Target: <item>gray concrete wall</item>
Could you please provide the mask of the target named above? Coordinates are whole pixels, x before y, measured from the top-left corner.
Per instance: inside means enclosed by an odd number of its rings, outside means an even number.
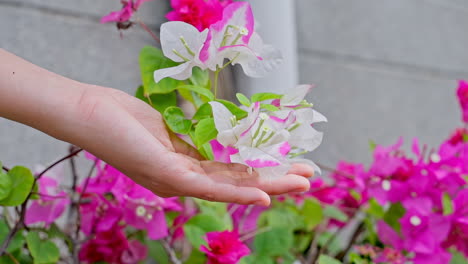
[[[392,143],[401,135],[409,139],[418,135],[422,141],[436,146],[458,123],[459,115],[454,92],[457,78],[468,78],[468,33],[468,2],[461,0],[456,1],[434,0],[352,0],[296,0],[300,79],[302,83],[314,83],[318,85],[310,98],[318,109],[326,115],[331,122],[321,127],[326,133],[322,146],[311,157],[330,166],[340,159],[356,161],[369,161],[368,138],[386,144]],[[154,42],[139,27],[125,32],[122,40],[113,25],[102,25],[98,23],[100,16],[120,7],[117,0],[0,0],[0,47],[12,52],[50,70],[80,81],[119,88],[131,93],[140,82],[137,61],[139,48]],[[66,144],[19,124],[0,119],[0,158],[6,165],[46,163],[66,152]],[[145,4],[139,17],[156,28],[169,8],[165,0],[155,0]]]

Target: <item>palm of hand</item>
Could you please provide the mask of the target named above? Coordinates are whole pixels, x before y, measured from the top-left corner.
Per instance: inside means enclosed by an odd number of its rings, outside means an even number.
[[[87,100],[91,102],[82,107],[90,108],[88,104],[92,104],[91,113],[86,113],[86,120],[95,123],[107,122],[104,129],[111,125],[115,132],[106,136],[112,138],[115,134],[120,141],[115,147],[104,151],[92,145],[87,149],[93,150],[106,161],[120,170],[143,186],[164,197],[177,196],[191,196],[213,201],[246,204],[268,205],[270,201],[269,195],[275,195],[284,193],[306,191],[309,187],[309,182],[305,177],[313,176],[313,171],[309,166],[302,164],[295,164],[287,176],[272,180],[260,179],[256,173],[248,173],[246,166],[239,164],[228,164],[212,161],[203,160],[196,150],[176,136],[169,133],[160,114],[148,105],[140,100],[117,90],[104,88],[100,90],[98,98]],[[104,141],[110,139],[106,137]]]

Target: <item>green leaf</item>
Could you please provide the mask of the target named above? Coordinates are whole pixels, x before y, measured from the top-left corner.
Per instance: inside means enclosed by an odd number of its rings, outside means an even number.
[[[274,264],[276,263],[274,259],[272,257],[263,255],[259,255],[254,253],[255,254],[251,254],[245,257],[240,260],[239,264]],[[282,263],[284,262],[279,262]]]
[[[198,214],[186,222],[186,225],[191,225],[196,226],[200,228],[205,232],[222,231],[230,228],[223,221],[222,219],[214,215],[210,214]]]
[[[256,253],[260,255],[271,256],[281,256],[288,253],[293,244],[293,240],[294,240],[292,231],[288,228],[272,228],[271,230],[257,235],[254,240],[254,246]]]
[[[8,252],[11,253],[22,248],[25,242],[24,238],[22,234],[22,230],[19,230],[12,239],[7,249]],[[0,220],[0,246],[4,242],[7,237],[10,230],[7,224],[4,220]]]
[[[184,114],[182,110],[178,107],[169,107],[164,111],[163,116],[166,123],[171,130],[172,131],[176,133],[183,134],[187,134],[189,133],[192,126],[192,124],[191,120],[186,119]]]
[[[204,244],[206,245],[206,240],[205,242],[204,237],[206,233],[203,229],[199,227],[194,225],[189,225],[187,224],[183,226],[185,236],[195,249],[199,250],[200,246]]]
[[[210,142],[203,144],[198,150],[202,156],[206,158],[208,160],[214,160],[214,156],[212,148]]]
[[[248,115],[248,113],[240,108],[238,106],[231,102],[225,100],[219,99],[216,100],[216,101],[223,104],[232,114],[236,116],[237,120],[238,120],[242,119]]]
[[[348,216],[341,211],[341,210],[334,206],[328,205],[323,209],[323,215],[330,218],[343,222],[345,222],[348,220]]]
[[[207,118],[202,120],[196,125],[194,134],[195,140],[194,144],[198,147],[212,140],[213,139],[215,139],[218,133],[215,126],[214,119],[212,118]]]
[[[198,206],[201,213],[204,214],[208,214],[212,216],[222,222],[224,227],[221,229],[225,230],[227,229],[232,230],[232,220],[230,215],[227,211],[227,203],[212,202],[199,199],[193,199]]]
[[[35,181],[32,189],[32,193],[29,199],[32,200],[36,200],[40,199],[39,192],[40,194],[39,190],[39,186],[37,182],[38,181]]]
[[[452,258],[450,264],[468,264],[468,259],[463,256],[462,254],[457,251],[456,251],[452,253]]]
[[[34,260],[34,264],[40,264],[57,263],[59,259],[60,255],[59,249],[57,247],[54,243],[48,240],[40,240],[39,233],[31,231],[27,234],[26,239],[28,248]]]
[[[273,105],[269,104],[260,104],[260,106],[261,108],[266,110],[269,111],[274,112],[279,110],[279,108]]]
[[[173,106],[177,106],[177,95],[175,91],[170,92],[165,94],[153,94],[146,96],[144,94],[143,86],[139,86],[136,92],[135,96],[148,104],[161,113],[165,113],[163,112],[169,107]]]
[[[378,204],[378,202],[373,198],[369,200],[369,206],[367,212],[368,213],[378,219],[382,219],[384,217],[385,213],[384,208]]]
[[[189,79],[191,83],[197,86],[199,86],[204,87],[209,89],[210,85],[210,81],[209,72],[208,70],[202,70],[198,67],[194,67],[192,71],[192,74],[190,78]]]
[[[315,200],[310,199],[306,199],[300,211],[305,220],[306,225],[309,230],[311,230],[317,226],[323,219],[323,211],[321,206],[319,202]]]
[[[349,257],[350,263],[355,264],[368,264],[368,261],[364,259],[361,256],[354,252],[350,252],[349,255]]]
[[[390,208],[388,209],[383,218],[385,222],[398,232],[400,232],[401,228],[401,226],[398,219],[402,218],[405,213],[405,210],[401,203],[393,203],[395,204],[391,204]]]
[[[372,151],[373,153],[377,145],[376,142],[370,139],[369,140],[368,142],[371,153]]]
[[[48,237],[50,239],[54,238],[58,238],[62,240],[67,244],[68,248],[70,251],[71,252],[73,248],[73,242],[71,238],[65,233],[54,223],[52,223],[52,224],[47,231]]]
[[[442,198],[443,210],[443,214],[445,215],[449,215],[453,213],[454,211],[454,207],[453,202],[451,198],[448,193],[444,193],[443,197]]]
[[[168,255],[165,250],[160,241],[151,240],[147,240],[145,243],[148,247],[148,252],[149,256],[154,260],[158,260],[157,261],[158,264],[169,264],[171,263]]]
[[[205,254],[199,251],[199,248],[196,248],[196,250],[192,250],[192,254],[190,256],[187,261],[184,262],[184,264],[195,264],[206,263],[206,258]],[[159,262],[157,263],[159,264]]]
[[[184,82],[170,78],[163,78],[160,82],[156,83],[154,80],[154,71],[165,68],[173,67],[178,65],[178,63],[172,61],[164,56],[163,52],[159,49],[151,46],[146,46],[140,51],[139,58],[139,62],[141,74],[141,78],[143,83],[144,89],[144,94],[149,95],[155,93],[168,93],[174,90],[175,88]]]
[[[184,90],[193,92],[203,96],[207,98],[208,100],[209,101],[213,101],[215,98],[213,94],[210,90],[206,88],[201,86],[191,85],[181,85],[176,88],[178,90]]]
[[[279,99],[283,96],[282,95],[273,93],[259,93],[252,95],[251,100],[253,102],[265,101],[266,100]]]
[[[264,212],[259,216],[258,222],[259,226],[272,227],[279,227],[288,229],[292,230],[299,227],[302,224],[301,217],[298,212],[291,208],[273,208]]]
[[[251,103],[249,99],[244,95],[241,93],[236,93],[236,96],[238,100],[241,104],[245,106],[250,107]]]
[[[10,193],[12,189],[12,181],[9,175],[8,174],[1,171],[0,174],[0,200],[4,199],[9,196]]]
[[[209,103],[205,103],[201,105],[195,113],[193,117],[191,118],[194,120],[200,120],[211,117],[212,115],[212,109],[210,104]]]
[[[468,134],[463,134],[463,142],[468,142]]]
[[[329,256],[325,255],[324,256],[323,254],[319,256],[319,258],[318,263],[321,264],[341,264],[341,262]]]
[[[20,205],[25,201],[31,190],[34,182],[34,178],[30,170],[24,167],[16,166],[9,171],[8,174],[12,182],[10,194],[7,197],[0,201],[0,205],[5,206],[16,206]]]

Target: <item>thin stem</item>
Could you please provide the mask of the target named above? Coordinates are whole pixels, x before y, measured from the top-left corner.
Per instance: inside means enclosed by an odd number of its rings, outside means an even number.
[[[75,233],[75,238],[78,239],[80,229],[81,225],[81,216],[79,211],[79,207],[82,201],[83,194],[85,193],[89,183],[89,181],[96,166],[98,162],[97,160],[96,160],[90,169],[84,183],[83,188],[80,193],[79,196],[77,203],[77,223]]]
[[[217,94],[218,82],[220,70],[218,66],[217,67],[217,68],[214,74],[214,86],[213,91],[215,99],[217,98]]]
[[[36,176],[35,182],[36,181],[37,181],[48,171],[54,167],[62,162],[75,156],[83,150],[81,148],[74,151],[68,155],[60,159],[49,166]]]
[[[160,40],[152,31],[145,23],[138,18],[136,20],[143,29],[148,32],[155,41],[159,44],[161,43]]]
[[[168,254],[171,262],[173,264],[182,264],[182,262],[178,259],[176,254],[174,250],[172,249],[167,240],[168,239],[163,239],[162,238],[161,243],[165,250]]]
[[[360,235],[364,230],[365,225],[364,222],[361,222],[355,230],[352,235],[350,240],[347,245],[345,249],[337,255],[337,259],[341,261],[343,261],[346,256],[351,249],[355,242],[356,242]]]
[[[72,176],[72,191],[75,192],[77,184],[78,179],[78,175],[74,158],[74,156],[72,156],[69,161],[70,163],[71,170]],[[69,150],[69,152],[70,154],[77,150],[77,147],[73,145],[70,145]]]
[[[10,169],[4,166],[2,166],[2,169],[7,172],[9,172]]]
[[[240,241],[245,241],[254,237],[262,233],[264,233],[269,231],[273,228],[270,226],[268,227],[266,227],[258,229],[252,232],[246,234],[239,238]]]
[[[8,252],[6,252],[6,255],[16,264],[20,264],[18,261],[13,255]]]
[[[10,231],[7,236],[7,237],[0,248],[0,256],[4,255],[11,241],[15,235],[21,227],[28,228],[24,222],[27,206],[27,204],[33,193],[34,186],[39,179],[48,171],[60,163],[78,154],[83,149],[79,149],[60,159],[49,166],[36,176],[33,183],[33,186],[24,202],[21,205],[20,213],[19,211],[20,216],[18,220],[14,226]]]

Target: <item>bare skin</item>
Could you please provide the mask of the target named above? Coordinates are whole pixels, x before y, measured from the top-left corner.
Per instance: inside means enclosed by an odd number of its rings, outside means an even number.
[[[267,206],[270,202],[270,196],[292,192],[301,192],[309,189],[309,181],[305,178],[313,176],[312,168],[304,164],[295,164],[286,176],[273,180],[260,179],[255,173],[249,174],[246,166],[239,164],[228,164],[203,160],[196,150],[172,134],[168,132],[160,114],[141,100],[115,89],[81,83],[50,72],[21,59],[0,48],[0,116],[35,128],[61,140],[66,141],[83,148],[120,170],[138,183],[162,197],[183,196],[190,196],[212,201],[262,205]]]

